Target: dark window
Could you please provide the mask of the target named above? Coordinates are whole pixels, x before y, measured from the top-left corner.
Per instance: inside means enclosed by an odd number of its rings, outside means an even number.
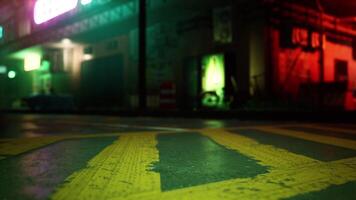
[[[348,81],[348,62],[344,60],[337,60],[339,59],[335,60],[335,81],[337,82],[341,82]]]

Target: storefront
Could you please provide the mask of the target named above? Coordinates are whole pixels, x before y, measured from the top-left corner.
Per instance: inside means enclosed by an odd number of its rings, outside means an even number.
[[[182,109],[186,110],[209,109],[227,110],[246,108],[250,101],[272,101],[277,105],[286,100],[290,106],[331,107],[350,110],[356,109],[354,93],[356,85],[355,39],[356,33],[354,29],[338,22],[337,18],[325,14],[321,25],[318,11],[284,3],[280,4],[264,2],[242,1],[232,3],[228,1],[200,1],[188,2],[156,0],[147,2],[146,89],[148,109]],[[21,107],[19,100],[25,97],[41,94],[50,95],[62,95],[72,98],[78,109],[89,110],[95,109],[106,110],[136,109],[138,105],[138,54],[139,50],[138,27],[138,1],[84,0],[67,0],[63,1],[33,0],[25,4],[16,18],[19,22],[9,20],[0,23],[1,49],[0,64],[5,72],[0,77],[0,93],[2,97],[1,108]],[[16,29],[10,24],[20,24]]]
[[[285,98],[298,104],[305,105],[315,109],[352,110],[356,109],[356,99],[351,92],[355,90],[356,72],[356,63],[355,48],[356,31],[350,26],[345,26],[340,19],[325,15],[322,21],[319,20],[320,13],[291,5],[285,5],[289,8],[293,8],[297,10],[299,15],[288,13],[280,13],[285,16],[283,20],[277,23],[274,23],[271,29],[273,63],[274,69],[274,92],[281,98]],[[308,13],[307,17],[302,18],[298,16]],[[321,23],[323,24],[320,29]]]

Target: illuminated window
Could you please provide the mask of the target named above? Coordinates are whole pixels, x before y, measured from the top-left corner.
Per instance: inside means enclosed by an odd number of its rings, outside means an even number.
[[[40,24],[50,20],[71,10],[75,8],[76,8],[77,4],[78,4],[78,0],[37,0],[35,4],[34,11],[34,20],[36,24]]]
[[[28,53],[30,54],[25,55],[24,64],[24,70],[26,71],[30,71],[35,70],[40,68],[41,64],[41,56],[38,54],[32,53]]]
[[[311,46],[312,48],[316,48],[320,47],[320,34],[316,32],[313,32],[311,36]]]
[[[309,36],[308,30],[303,28],[294,28],[292,34],[292,40],[293,44],[300,45],[306,47],[304,46],[308,46],[308,42]]]
[[[91,54],[84,54],[83,57],[84,62],[85,61],[92,60],[93,59],[93,55]]]

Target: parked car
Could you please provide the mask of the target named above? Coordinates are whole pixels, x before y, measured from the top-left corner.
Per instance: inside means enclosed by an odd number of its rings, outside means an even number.
[[[68,95],[64,95],[46,94],[36,94],[38,95],[34,95],[27,97],[23,98],[22,101],[33,111],[73,111],[75,108],[74,98],[72,96]]]

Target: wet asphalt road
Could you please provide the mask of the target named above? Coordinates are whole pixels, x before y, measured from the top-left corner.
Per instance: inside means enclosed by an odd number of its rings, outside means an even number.
[[[218,199],[356,199],[356,123],[317,123],[269,121],[213,120],[175,118],[125,117],[62,115],[29,115],[14,114],[0,116],[0,199]]]

